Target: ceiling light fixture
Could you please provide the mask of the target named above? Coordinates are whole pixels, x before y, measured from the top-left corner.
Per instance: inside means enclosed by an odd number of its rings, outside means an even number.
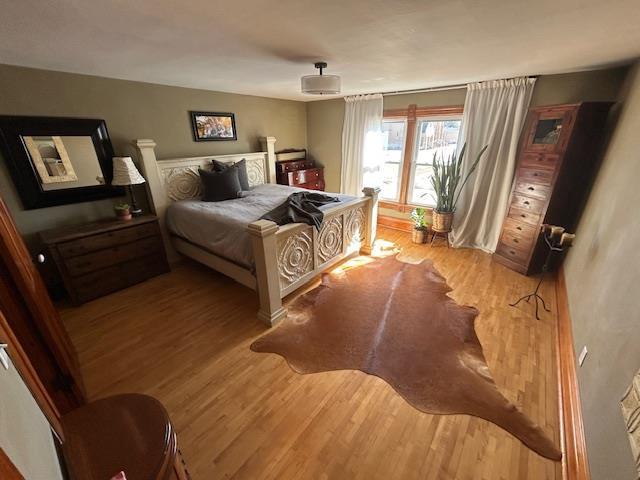
[[[319,69],[319,75],[313,75],[303,76],[301,79],[301,89],[302,93],[315,95],[340,94],[341,81],[340,77],[336,75],[323,75],[323,69],[327,68],[327,63],[323,62],[318,62],[314,64],[315,68]]]

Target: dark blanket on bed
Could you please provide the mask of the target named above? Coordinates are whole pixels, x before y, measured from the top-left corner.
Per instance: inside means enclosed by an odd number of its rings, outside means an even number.
[[[272,221],[279,225],[283,225],[291,223],[305,223],[313,226],[319,230],[323,220],[324,214],[318,207],[329,203],[340,202],[339,198],[313,192],[304,191],[291,194],[286,201],[281,204],[261,217],[263,219]]]

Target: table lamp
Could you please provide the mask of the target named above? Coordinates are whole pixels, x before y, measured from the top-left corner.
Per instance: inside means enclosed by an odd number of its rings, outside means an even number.
[[[131,198],[131,212],[134,216],[142,214],[142,210],[137,205],[133,188],[132,186],[145,183],[145,179],[144,178],[137,169],[131,157],[113,157],[113,178],[111,184],[114,186],[128,186]]]

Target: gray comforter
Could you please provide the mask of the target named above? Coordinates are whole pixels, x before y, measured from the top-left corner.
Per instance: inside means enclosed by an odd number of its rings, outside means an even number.
[[[200,200],[185,200],[172,203],[169,207],[166,214],[167,227],[172,233],[206,249],[217,255],[246,268],[253,268],[253,255],[250,236],[247,230],[247,226],[286,200],[290,194],[304,189],[272,184],[265,184],[254,187],[251,191],[243,192],[243,198],[217,202],[204,202]],[[343,202],[355,198],[346,195],[328,194],[339,197]],[[329,208],[338,204],[328,204],[320,209]]]

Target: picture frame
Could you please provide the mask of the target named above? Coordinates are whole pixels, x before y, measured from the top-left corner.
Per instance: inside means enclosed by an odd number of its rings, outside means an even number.
[[[124,187],[111,186],[114,152],[105,121],[100,119],[0,115],[0,149],[24,209],[28,210],[125,196]]]
[[[198,142],[205,141],[237,141],[237,133],[234,114],[229,112],[214,112],[190,111],[194,141]]]

